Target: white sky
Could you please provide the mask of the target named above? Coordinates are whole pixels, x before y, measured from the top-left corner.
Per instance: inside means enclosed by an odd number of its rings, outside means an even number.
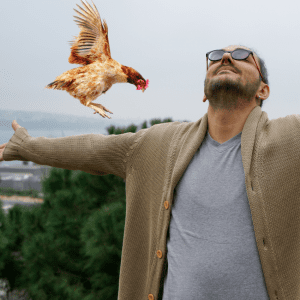
[[[300,40],[299,35],[300,30],[299,5],[297,1],[246,1],[154,0],[145,1],[131,0],[94,0],[101,17],[107,21],[109,37],[112,58],[124,65],[134,68],[146,79],[150,79],[149,88],[143,93],[130,84],[115,84],[106,94],[99,97],[95,102],[103,104],[114,113],[111,120],[105,119],[106,123],[113,122],[114,118],[139,118],[143,120],[171,117],[175,120],[183,120],[196,121],[207,112],[208,102],[203,103],[205,72],[206,74],[206,52],[236,44],[241,44],[255,49],[265,61],[269,74],[270,98],[264,102],[263,110],[267,112],[270,120],[292,114],[300,114],[300,98],[298,94],[300,71],[300,59],[296,56],[299,49]],[[1,109],[7,109],[61,113],[103,119],[91,109],[84,106],[65,91],[44,89],[44,87],[65,71],[80,66],[68,63],[70,48],[69,41],[79,34],[79,28],[74,21],[76,4],[83,6],[79,0],[16,0],[10,1],[1,1],[0,34],[1,41],[0,72],[0,99]]]

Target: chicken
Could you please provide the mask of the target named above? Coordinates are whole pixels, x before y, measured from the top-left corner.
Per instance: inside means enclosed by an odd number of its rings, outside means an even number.
[[[82,12],[73,9],[82,17],[73,16],[78,20],[74,20],[80,28],[80,33],[74,40],[70,42],[71,46],[71,53],[68,59],[69,63],[84,65],[82,67],[78,67],[65,72],[56,78],[54,82],[49,84],[44,88],[65,90],[73,97],[79,99],[82,104],[95,110],[94,114],[98,113],[104,118],[111,118],[105,112],[113,113],[102,105],[91,102],[109,90],[114,83],[129,83],[134,85],[140,90],[145,91],[149,84],[149,80],[145,80],[140,73],[132,68],[123,65],[111,58],[108,36],[108,28],[105,19],[102,24],[98,10],[92,1],[94,10],[89,3],[85,4],[82,0],[85,10],[76,4]]]

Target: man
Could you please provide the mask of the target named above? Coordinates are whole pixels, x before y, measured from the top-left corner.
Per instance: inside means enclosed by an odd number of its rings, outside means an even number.
[[[158,300],[239,299],[300,299],[299,271],[300,267],[300,159],[300,116],[294,115],[274,120],[268,120],[267,114],[260,109],[259,102],[268,98],[270,90],[261,73],[259,59],[255,53],[239,50],[247,47],[231,46],[219,51],[208,52],[207,57],[210,61],[206,76],[203,101],[209,100],[208,112],[196,122],[176,122],[160,124],[132,133],[105,136],[92,134],[52,139],[30,137],[26,129],[13,124],[15,133],[7,144],[0,146],[0,159],[11,160],[30,160],[37,163],[74,170],[80,170],[97,175],[115,174],[126,180],[126,217],[120,274],[118,300],[133,299]]]

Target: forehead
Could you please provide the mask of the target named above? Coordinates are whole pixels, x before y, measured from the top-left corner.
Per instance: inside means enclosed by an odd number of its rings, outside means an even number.
[[[232,46],[229,46],[221,49],[228,51],[232,51],[236,49],[236,48],[240,48],[250,50],[250,49],[244,46],[234,45],[230,45]]]

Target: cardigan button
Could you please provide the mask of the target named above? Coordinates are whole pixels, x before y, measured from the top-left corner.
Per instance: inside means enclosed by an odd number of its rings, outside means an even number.
[[[165,201],[164,204],[165,209],[168,209],[169,207],[169,202],[167,201]]]
[[[148,296],[148,300],[154,300],[154,298],[153,294],[149,294]]]
[[[162,258],[162,251],[160,250],[157,251],[157,256],[158,258]]]

